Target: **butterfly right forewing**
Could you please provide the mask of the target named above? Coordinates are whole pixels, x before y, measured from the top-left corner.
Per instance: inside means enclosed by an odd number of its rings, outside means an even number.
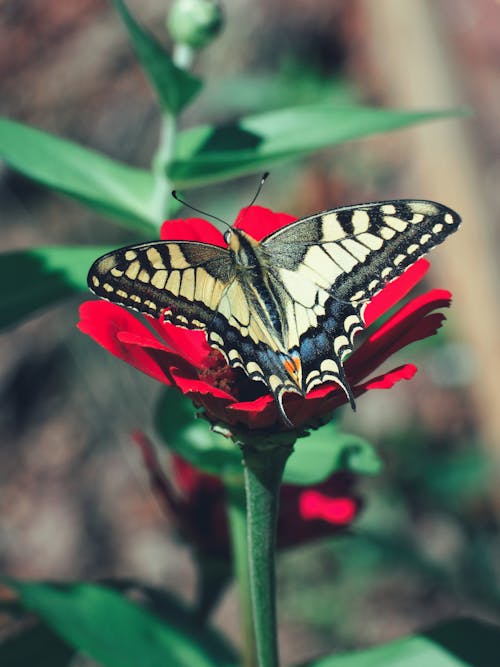
[[[363,312],[365,304],[389,282],[398,276],[418,259],[459,227],[460,219],[456,213],[443,205],[432,202],[413,200],[397,200],[344,207],[327,211],[293,223],[268,236],[262,244],[269,257],[269,265],[275,281],[281,285],[289,299],[286,310],[288,322],[287,329],[293,333],[289,341],[290,348],[298,351],[302,363],[304,391],[308,392],[315,386],[331,379],[343,386],[353,404],[353,398],[342,367],[345,356],[352,350],[355,333],[364,327]]]

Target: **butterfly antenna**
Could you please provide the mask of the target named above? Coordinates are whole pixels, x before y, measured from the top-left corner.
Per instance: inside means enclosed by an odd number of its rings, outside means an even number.
[[[271,172],[265,172],[262,176],[256,192],[250,203],[247,207],[251,207],[254,204],[258,197],[263,187],[265,182],[269,176]]]
[[[202,210],[197,208],[185,201],[179,197],[176,190],[172,190],[171,194],[174,199],[185,206],[196,212],[209,217],[220,222],[229,228],[232,226],[226,221],[215,215]]]
[[[243,211],[242,216],[238,220],[239,226],[245,218],[247,214],[250,207],[254,204],[258,197],[261,191],[266,180],[270,174],[270,172],[265,172],[262,176],[260,182],[256,191],[251,201],[248,205]]]

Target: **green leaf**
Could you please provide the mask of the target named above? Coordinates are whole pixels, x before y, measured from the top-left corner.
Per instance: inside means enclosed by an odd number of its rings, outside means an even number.
[[[164,443],[197,468],[207,473],[222,476],[243,473],[241,453],[238,447],[229,439],[211,430],[208,423],[203,419],[196,419],[192,402],[175,389],[165,388],[162,393],[156,408],[155,423],[156,428]]]
[[[175,65],[170,56],[152,34],[139,25],[128,9],[126,3],[122,0],[112,0],[126,27],[137,55],[157,95],[162,108],[175,114],[179,113],[193,98],[203,86],[201,80]]]
[[[0,283],[2,287],[0,299],[0,328],[9,326],[30,315],[41,308],[51,305],[75,293],[87,291],[87,273],[93,261],[101,255],[114,248],[106,246],[70,247],[45,247],[0,254]]]
[[[4,667],[26,667],[31,664],[37,667],[66,667],[74,654],[74,650],[70,648],[45,626],[37,625],[8,639],[0,644],[0,664]]]
[[[493,667],[500,664],[500,627],[472,619],[461,619],[444,623],[429,631],[365,650],[348,654],[338,654],[308,663],[306,667]]]
[[[382,468],[382,464],[375,451],[369,442],[358,436],[339,432],[337,426],[331,422],[306,436],[298,440],[285,468],[284,482],[306,486],[321,483],[338,470],[347,470],[360,474],[378,474]]]
[[[150,173],[112,160],[103,155],[68,141],[19,123],[0,117],[0,157],[10,166],[36,181],[78,200],[94,210],[116,219],[124,226],[148,232],[155,228],[151,206],[153,179]]]
[[[223,667],[235,664],[234,656],[215,633],[203,627],[177,603],[171,599],[167,622],[113,591],[96,585],[86,584],[60,585],[42,583],[10,582],[7,584],[19,593],[23,605],[43,618],[46,623],[69,644],[106,667],[186,667]]]
[[[388,131],[426,121],[441,119],[464,114],[461,110],[437,111],[400,111],[388,109],[361,107],[335,107],[330,104],[321,103],[298,107],[293,107],[245,117],[235,122],[216,127],[200,126],[180,133],[176,146],[176,154],[169,171],[169,177],[176,187],[193,187],[221,181],[268,168],[276,162],[300,158],[323,148],[372,134]]]
[[[240,450],[231,440],[211,430],[204,419],[196,419],[193,406],[190,400],[173,388],[164,388],[156,408],[155,425],[164,443],[197,468],[205,472],[221,476],[242,474],[243,470]],[[364,439],[356,435],[340,433],[335,424],[331,423],[298,440],[285,468],[284,482],[306,486],[319,483],[325,480],[337,470],[347,470],[360,474],[376,474],[381,470],[382,464],[372,446]]]
[[[278,72],[242,74],[208,82],[203,92],[203,108],[210,117],[235,117],[243,114],[268,112],[272,109],[278,109],[293,105],[302,105],[322,102],[337,106],[342,105],[353,106],[360,103],[351,81],[340,78],[332,78],[331,75],[324,76],[301,62],[285,64]]]
[[[353,434],[340,434],[343,439],[342,450],[340,455],[343,460],[342,464],[345,469],[357,474],[376,475],[382,471],[383,467],[383,463],[375,449],[368,441],[361,437]]]

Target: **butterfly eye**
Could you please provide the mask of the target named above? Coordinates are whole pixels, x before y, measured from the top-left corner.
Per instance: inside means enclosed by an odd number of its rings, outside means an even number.
[[[231,237],[231,233],[232,233],[230,229],[228,229],[224,234],[224,238],[225,242],[229,245]]]

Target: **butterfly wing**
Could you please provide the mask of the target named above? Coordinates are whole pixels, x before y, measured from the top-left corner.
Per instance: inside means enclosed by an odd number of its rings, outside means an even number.
[[[205,243],[181,241],[177,242],[155,242],[123,248],[109,253],[96,260],[90,270],[88,277],[89,288],[100,297],[156,317],[163,316],[165,320],[190,329],[205,330],[213,320],[224,292],[234,279],[234,267],[227,249]]]
[[[298,353],[301,363],[303,390],[307,394],[314,386],[330,380],[341,385],[354,406],[354,399],[342,366],[343,359],[352,351],[355,333],[364,327],[363,313],[366,303],[388,283],[458,228],[461,219],[453,210],[433,202],[409,200],[399,200],[344,207],[325,212],[296,222],[273,233],[261,243],[268,254],[273,280],[280,285],[286,299],[286,325],[289,349]]]
[[[283,346],[265,322],[265,314],[258,303],[257,291],[239,280],[236,274],[234,260],[227,249],[204,243],[180,242],[155,242],[122,248],[107,254],[96,260],[89,271],[88,285],[95,294],[108,300],[186,328],[206,331],[209,343],[221,351],[231,366],[242,368],[251,379],[263,381],[271,388],[279,375],[282,391],[298,391],[297,386],[285,375],[282,379],[283,369],[278,350]]]

